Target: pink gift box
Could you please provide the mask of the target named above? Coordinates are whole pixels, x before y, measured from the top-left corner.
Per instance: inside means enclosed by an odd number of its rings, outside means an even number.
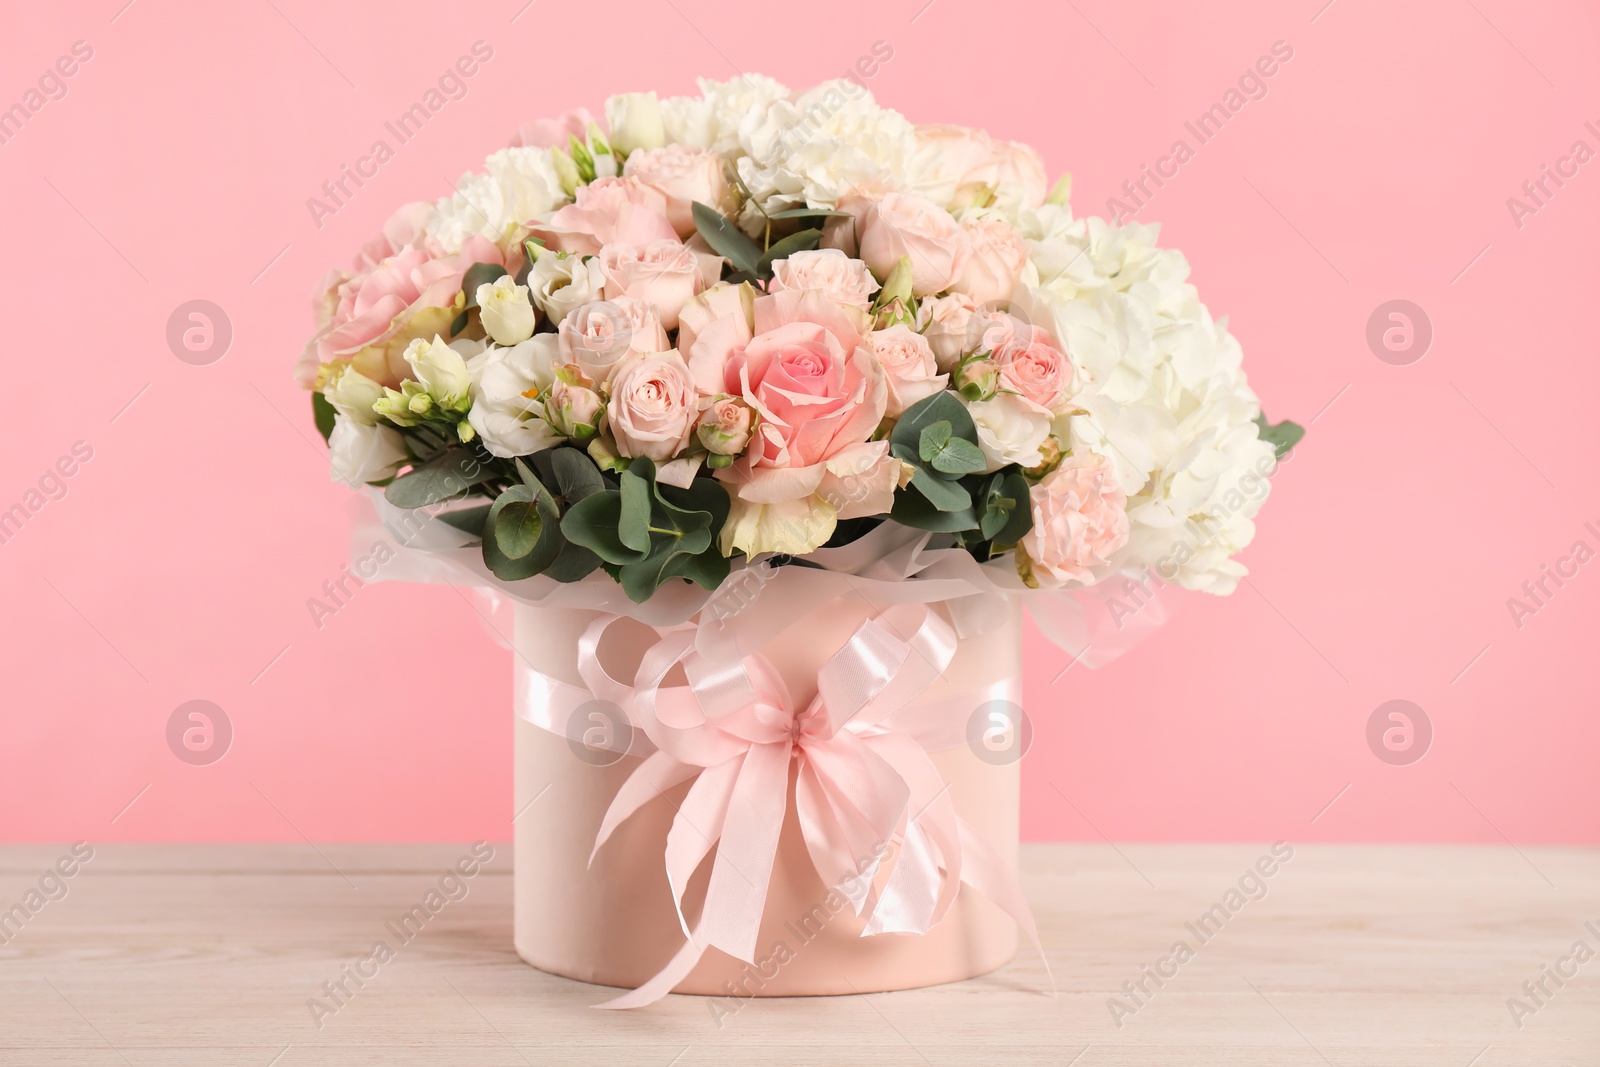
[[[515,726],[515,946],[522,959],[547,972],[597,984],[636,988],[662,969],[685,942],[664,866],[664,843],[688,784],[671,788],[622,824],[589,863],[601,821],[623,783],[642,760],[623,752],[629,729],[603,715],[582,715],[566,736],[530,722],[553,687],[580,686],[578,641],[598,612],[515,605],[519,713]],[[673,991],[730,999],[723,1010],[735,1010],[736,998],[840,994],[904,989],[966,979],[1000,968],[1014,956],[1019,938],[1016,923],[996,905],[964,884],[945,918],[924,934],[886,933],[861,936],[865,924],[850,902],[866,890],[865,877],[837,887],[823,885],[802,838],[794,804],[792,762],[788,803],[753,962],[711,948]],[[973,727],[930,754],[960,818],[993,849],[1008,872],[1015,874],[1018,842],[1020,746],[998,752],[984,745],[982,727],[990,708],[1020,703],[1020,616],[1014,604],[998,624],[963,639],[943,674],[901,714],[938,707]],[[827,603],[793,624],[761,651],[775,665],[798,702],[816,693],[818,670],[863,621],[880,613],[860,597],[846,596]],[[683,911],[692,925],[704,897],[711,861],[709,857],[689,883]],[[872,882],[880,891],[894,870],[901,842],[889,841]],[[638,623],[631,636],[634,660],[659,633]]]

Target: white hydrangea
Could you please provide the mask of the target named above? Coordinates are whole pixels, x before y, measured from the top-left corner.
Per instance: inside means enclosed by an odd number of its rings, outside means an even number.
[[[565,203],[567,199],[547,148],[515,147],[500,150],[486,159],[487,173],[468,172],[461,177],[454,193],[437,201],[428,221],[428,233],[448,253],[458,252],[466,238],[476,233],[497,242],[514,241],[521,226]]]
[[[1070,446],[1090,448],[1110,458],[1129,500],[1130,540],[1115,560],[1121,568],[1206,592],[1229,593],[1247,570],[1232,557],[1254,538],[1254,518],[1267,494],[1274,462],[1272,445],[1260,440],[1254,421],[1261,407],[1242,374],[1242,350],[1223,322],[1214,321],[1187,278],[1189,266],[1181,253],[1157,247],[1158,227],[1134,224],[1119,227],[1096,218],[1073,220],[1065,207],[1046,206],[1019,214],[1019,228],[1029,245],[1033,271],[1013,310],[1051,329],[1066,345],[1079,371],[1078,414],[1061,418],[1056,429]]]
[[[915,145],[914,126],[896,111],[879,107],[869,91],[846,79],[824,83],[798,96],[773,103],[759,122],[745,124],[740,140],[746,155],[738,160],[739,175],[760,207],[769,213],[801,206],[831,207],[850,191],[889,191],[903,188]],[[749,226],[760,213],[748,205],[742,222]]]
[[[701,78],[698,82],[702,95],[666,98],[659,102],[667,142],[709,149],[729,156],[742,151],[741,130],[746,123],[759,123],[771,105],[790,96],[788,88],[773,79],[761,75],[747,74],[722,82]]]

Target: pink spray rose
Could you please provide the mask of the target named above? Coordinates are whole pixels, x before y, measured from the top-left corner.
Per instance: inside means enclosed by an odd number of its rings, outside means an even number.
[[[668,145],[663,147],[636,151],[629,155],[624,165],[623,176],[634,179],[662,194],[666,202],[666,215],[679,236],[686,239],[697,231],[692,212],[693,203],[699,202],[718,210],[729,211],[734,205],[728,202],[730,193],[723,171],[724,162],[720,156],[707,150],[679,145]]]
[[[1011,336],[992,349],[991,359],[999,366],[1000,388],[1018,393],[1028,400],[1055,413],[1064,405],[1072,378],[1072,365],[1049,336],[1041,329],[1013,320],[1017,325]]]
[[[469,237],[458,254],[439,257],[415,245],[407,245],[363,272],[352,275],[336,272],[326,279],[317,304],[319,327],[297,366],[297,379],[308,388],[314,385],[318,363],[347,358],[355,369],[380,385],[395,387],[411,374],[403,353],[412,340],[448,333],[449,324],[458,312],[456,304],[465,271],[477,261],[504,265],[504,255],[491,241],[475,236]]]
[[[886,279],[902,258],[910,257],[913,294],[919,297],[935,294],[949,287],[962,271],[971,250],[968,236],[945,209],[929,199],[909,193],[891,192],[877,198],[853,195],[842,198],[838,209],[849,217],[831,219],[825,228],[824,245],[858,255],[880,280]]]
[[[590,112],[583,107],[567,112],[553,119],[538,119],[523,123],[518,128],[511,142],[512,147],[559,147],[564,149],[573,135],[583,141],[586,137],[589,124],[595,121]]]
[[[613,375],[607,411],[610,429],[616,440],[618,451],[624,457],[647,457],[662,464],[683,451],[695,429],[698,416],[698,395],[687,367],[677,351],[628,356]]]
[[[956,291],[941,297],[922,301],[919,306],[917,324],[931,347],[940,371],[950,371],[973,346],[970,337],[970,325],[978,311],[977,302],[966,294]]]
[[[773,277],[769,285],[769,292],[792,290],[815,289],[837,303],[868,309],[880,286],[862,261],[849,258],[842,250],[830,248],[795,253],[773,263]]]
[[[668,347],[668,337],[654,309],[643,301],[630,296],[619,296],[615,300],[590,302],[572,310],[558,325],[559,348],[563,362],[576,364],[588,378],[598,384],[608,383],[614,369],[625,356],[633,352],[647,353],[665,351]]]
[[[645,302],[654,309],[662,326],[669,330],[677,328],[680,312],[685,304],[705,287],[705,276],[700,255],[674,238],[658,240],[637,247],[627,244],[608,244],[600,251],[599,260],[605,277],[604,294],[607,299],[629,296]]]
[[[896,419],[910,406],[944,389],[948,376],[939,373],[933,352],[926,340],[909,326],[899,324],[867,334],[864,345],[883,368],[887,390],[886,416]]]
[[[1009,224],[999,219],[966,219],[960,225],[970,240],[971,252],[962,270],[952,285],[954,289],[967,294],[978,304],[1009,301],[1028,261],[1028,248],[1022,239]]]
[[[531,235],[542,239],[550,249],[585,255],[597,255],[605,245],[615,244],[637,247],[662,239],[677,241],[678,236],[667,216],[667,199],[661,192],[634,179],[618,177],[598,179],[577,189],[574,203],[553,211],[548,220],[530,225]]]
[[[1117,485],[1108,461],[1094,454],[1074,454],[1029,491],[1034,527],[1021,539],[1034,577],[1041,586],[1054,587],[1070,582],[1089,584],[1095,579],[1094,569],[1105,565],[1128,540],[1129,528],[1125,494]]]

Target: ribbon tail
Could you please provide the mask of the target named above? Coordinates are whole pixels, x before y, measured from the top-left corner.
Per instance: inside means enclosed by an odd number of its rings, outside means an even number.
[[[1053,975],[1028,904],[1015,878],[997,852],[965,821],[958,818],[961,847],[971,861],[963,865],[962,881],[984,895],[1014,919],[1029,938],[1045,968],[1051,996],[1055,995]]]
[[[701,927],[705,927],[705,943],[746,962],[753,963],[787,804],[791,750],[788,741],[752,745],[740,766],[730,794],[703,907]]]
[[[698,923],[692,935],[662,970],[635,989],[625,992],[610,1000],[591,1006],[597,1009],[608,1010],[620,1010],[646,1006],[662,999],[690,973],[702,957],[707,947],[701,944],[700,927]]]
[[[693,765],[680,763],[664,752],[658,751],[648,757],[625,781],[605,813],[589,860],[590,867],[596,855],[617,827],[646,804],[674,786],[701,772],[702,768]]]

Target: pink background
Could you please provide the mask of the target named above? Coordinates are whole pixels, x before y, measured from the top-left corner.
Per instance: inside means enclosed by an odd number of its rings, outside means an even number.
[[[0,552],[0,599],[6,614],[0,840],[408,841],[510,836],[509,655],[485,638],[471,607],[451,589],[370,585],[318,631],[305,604],[345,561],[348,491],[328,481],[323,450],[289,370],[311,324],[307,294],[404,200],[437,197],[523,121],[632,89],[687,92],[694,76],[759,70],[799,87],[841,73],[881,39],[894,49],[871,89],[914,120],[968,123],[1037,144],[1053,173],[1072,171],[1077,212],[1095,214],[1280,39],[1295,57],[1139,214],[1190,256],[1203,297],[1243,340],[1252,381],[1273,415],[1310,425],[1308,440],[1280,472],[1247,561],[1253,577],[1233,598],[1174,597],[1174,620],[1134,655],[1094,673],[1034,641],[1026,697],[1038,738],[1025,763],[1025,835],[1037,839],[1600,841],[1596,649],[1600,563],[1590,563],[1518,630],[1505,601],[1600,522],[1593,425],[1600,376],[1593,323],[1600,162],[1591,162],[1519,229],[1505,202],[1600,120],[1593,4],[1496,0],[1305,0],[1196,6],[1099,0],[986,6],[999,27],[976,31],[976,8],[951,0],[804,4],[796,17],[734,0],[676,0],[585,16],[586,4],[493,0],[471,5],[273,2],[217,4],[100,0],[8,11],[0,106],[8,106],[79,39],[95,54],[0,152],[9,340],[0,510],[16,502],[80,439],[94,455]],[[452,102],[319,231],[305,204],[480,38],[495,49],[464,100]],[[1420,763],[1391,767],[1368,751],[1364,727],[1375,706],[1397,697],[1424,707],[1436,736]],[[236,731],[225,759],[199,768],[175,760],[164,739],[172,709],[193,698],[219,703]],[[1396,297],[1422,305],[1436,334],[1426,357],[1408,367],[1380,363],[1364,340],[1372,309]],[[227,356],[208,367],[180,363],[164,341],[173,308],[197,297],[221,304],[235,330]]]

